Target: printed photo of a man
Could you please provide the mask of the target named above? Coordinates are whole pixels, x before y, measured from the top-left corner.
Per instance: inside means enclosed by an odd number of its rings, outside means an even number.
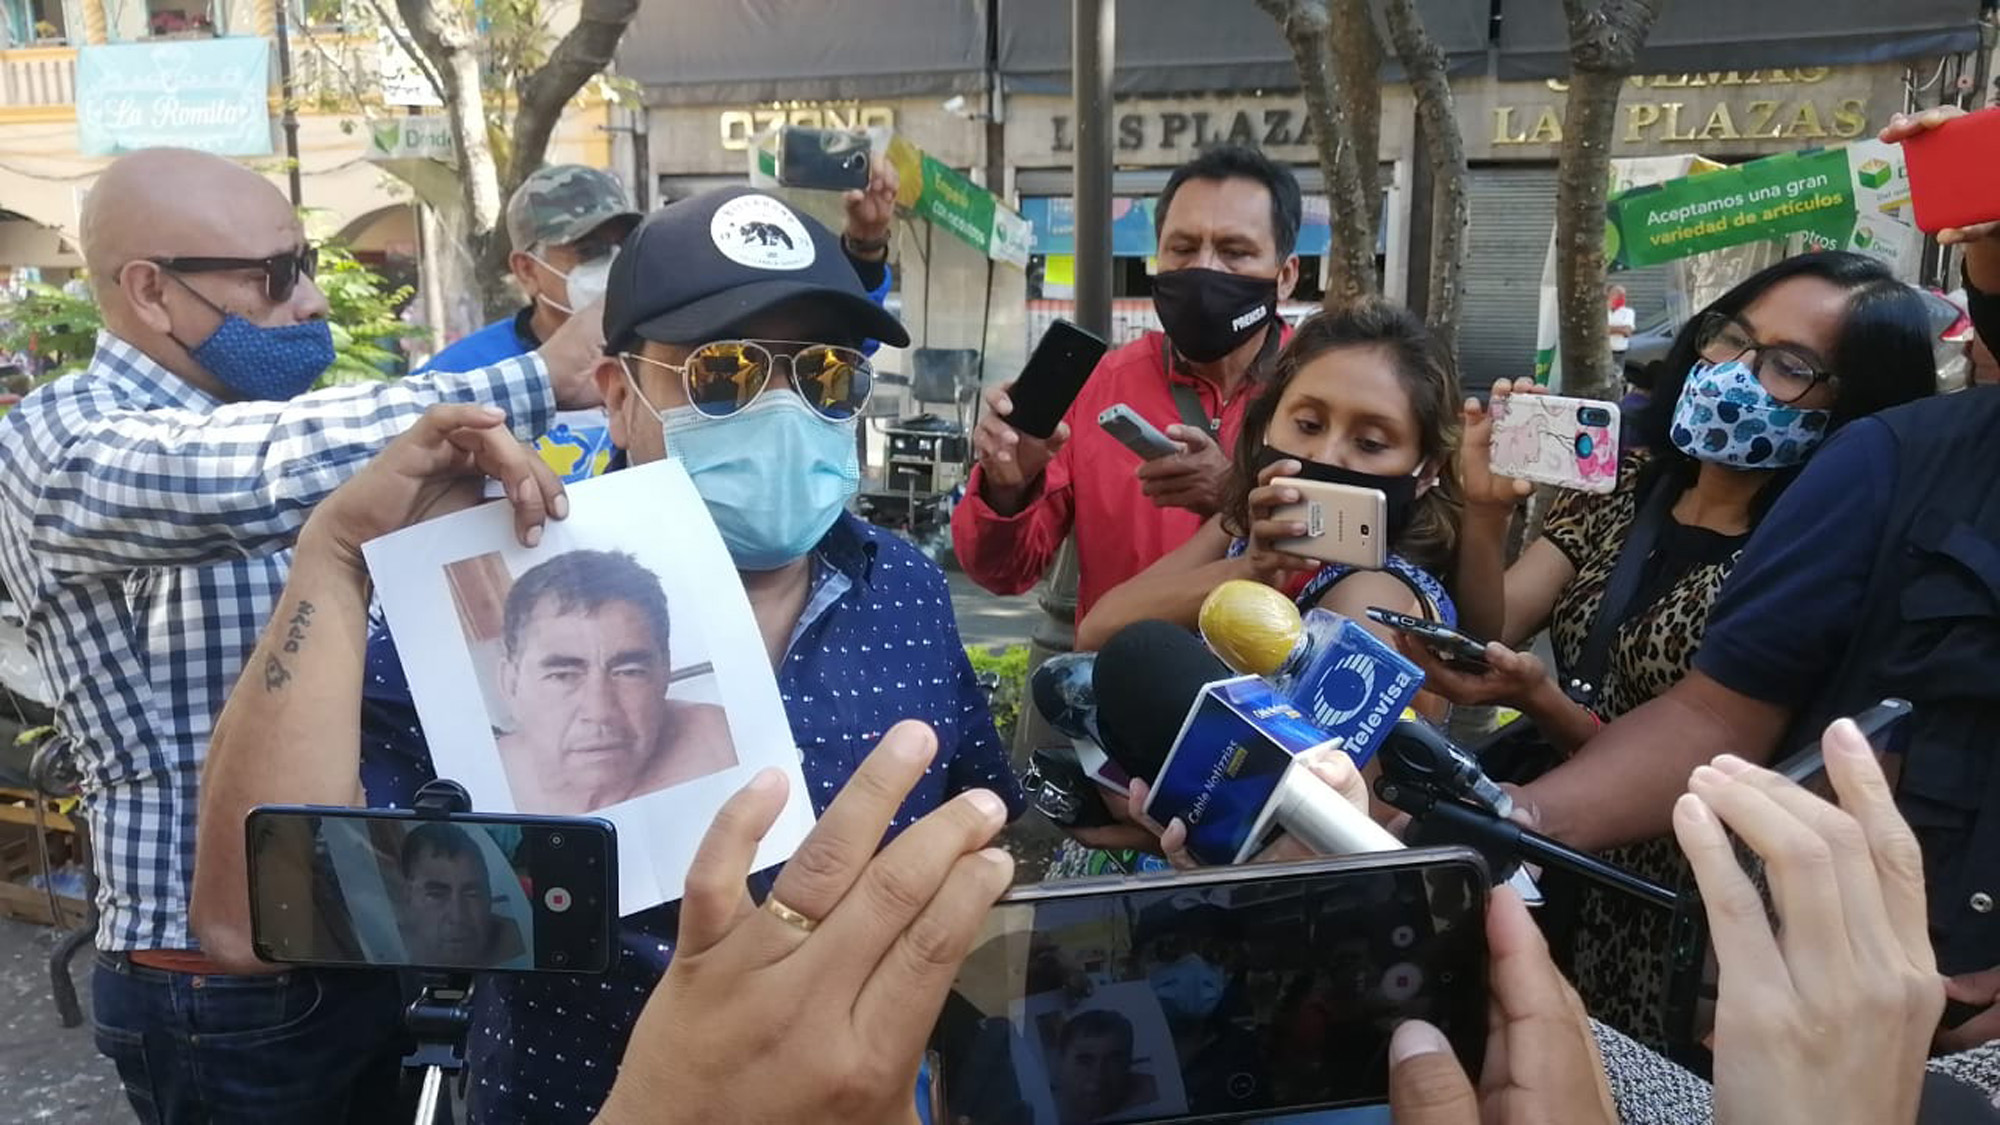
[[[505,594],[495,690],[506,715],[495,740],[517,810],[558,815],[581,815],[732,767],[737,761],[724,708],[712,703],[673,698],[670,606],[658,577],[625,552],[578,549],[552,557],[522,573]]]
[[[402,926],[411,961],[428,966],[480,968],[500,967],[521,959],[527,951],[518,924],[496,912],[491,873],[477,841],[466,829],[451,823],[429,823],[414,828],[404,837],[398,862],[405,888]]]

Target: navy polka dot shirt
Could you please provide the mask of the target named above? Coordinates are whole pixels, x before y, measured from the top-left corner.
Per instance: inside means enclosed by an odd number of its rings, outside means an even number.
[[[892,836],[958,792],[983,786],[1001,795],[1016,816],[1025,801],[960,641],[946,584],[939,568],[906,542],[845,515],[814,551],[813,589],[776,674],[813,806],[821,813],[881,735],[898,720],[920,718],[937,730],[940,754],[891,823]],[[481,981],[470,1043],[474,1122],[589,1122],[610,1089],[630,1031],[673,952],[679,906],[668,903],[622,919],[618,964],[604,977],[490,975]],[[378,627],[370,641],[364,694],[362,777],[371,806],[404,807],[433,772],[400,662],[388,632]],[[767,889],[773,870],[752,877],[759,895]]]

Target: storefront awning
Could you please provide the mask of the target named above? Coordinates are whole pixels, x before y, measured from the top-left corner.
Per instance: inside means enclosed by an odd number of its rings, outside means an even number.
[[[1636,73],[1665,74],[1740,71],[1777,67],[1855,65],[1967,51],[1977,48],[1979,0],[1820,0],[1810,4],[1745,3],[1740,0],[1673,0],[1665,5],[1640,54]],[[1565,77],[1570,71],[1565,7],[1551,0],[1504,0],[1496,72],[1502,81]]]
[[[1075,217],[1073,198],[1061,196],[1031,196],[1021,199],[1021,215],[1032,226],[1032,253],[1045,255],[1065,255],[1074,253]],[[1112,200],[1113,255],[1120,257],[1151,257],[1157,248],[1154,229],[1155,197],[1117,197]],[[1302,256],[1321,256],[1329,252],[1331,238],[1328,199],[1323,195],[1306,195],[1303,199],[1303,215],[1295,251]],[[1386,222],[1378,229],[1376,254],[1387,253]]]
[[[660,2],[643,4],[618,49],[618,73],[641,84],[651,105],[754,103],[797,100],[842,100],[972,93],[984,88],[989,0],[736,0],[730,3],[693,4]]]
[[[1292,56],[1274,20],[1253,0],[1117,0],[1114,89],[1120,95],[1297,89],[1298,82]],[[998,0],[998,65],[1004,90],[1011,93],[1053,94],[1069,92],[1071,64],[1071,0]],[[1420,0],[1419,7],[1430,33],[1457,72],[1481,67],[1488,45],[1487,5],[1459,0]],[[1398,80],[1400,72],[1392,57],[1385,61],[1385,77]]]

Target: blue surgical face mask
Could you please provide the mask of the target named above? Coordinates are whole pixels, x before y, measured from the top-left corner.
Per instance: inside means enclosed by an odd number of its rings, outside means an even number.
[[[1195,954],[1189,954],[1173,962],[1155,967],[1148,973],[1148,982],[1169,1019],[1174,1022],[1191,1023],[1208,1018],[1219,1006],[1226,983],[1222,971]]]
[[[807,554],[831,528],[858,487],[860,473],[854,423],[833,423],[814,413],[796,393],[774,387],[734,414],[719,419],[703,415],[690,406],[660,412],[667,456],[683,463],[739,569],[750,571],[775,570]]]
[[[1673,412],[1669,437],[1676,448],[1695,459],[1742,469],[1773,470],[1802,464],[1825,438],[1833,415],[1829,411],[1782,404],[1763,387],[1750,367],[1738,359],[1720,364],[1699,361],[1690,371]]]
[[[223,316],[222,322],[206,340],[192,347],[170,334],[206,372],[244,400],[284,401],[308,391],[334,361],[335,351],[330,328],[325,320],[311,320],[289,325],[261,326],[227,312],[184,283],[188,292]]]

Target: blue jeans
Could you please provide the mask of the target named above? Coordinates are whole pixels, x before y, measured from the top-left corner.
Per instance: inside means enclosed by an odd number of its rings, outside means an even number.
[[[394,974],[380,972],[307,970],[260,976],[203,975],[167,972],[135,965],[125,955],[99,952],[91,986],[97,1049],[115,1062],[127,1096],[143,1125],[186,1125],[388,1123],[411,1118],[415,1106],[399,1095],[400,1061],[404,1045],[400,990]]]

